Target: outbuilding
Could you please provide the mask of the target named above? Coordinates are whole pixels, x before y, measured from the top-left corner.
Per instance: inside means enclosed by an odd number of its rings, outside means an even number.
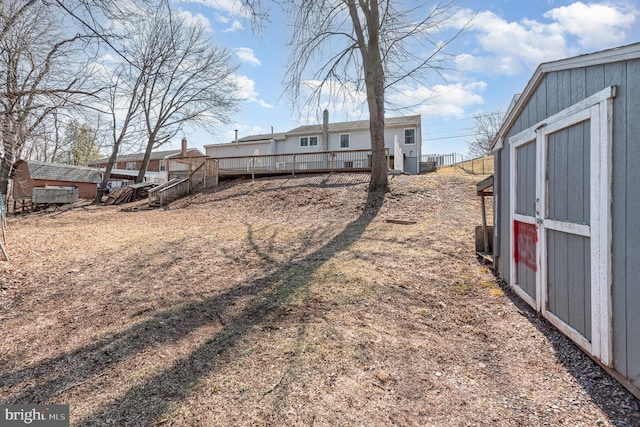
[[[640,43],[623,47],[541,64],[517,100],[508,111],[495,143],[494,220],[494,260],[497,274],[511,286],[517,294],[596,360],[636,395],[640,397],[640,193],[640,180]]]
[[[19,160],[14,164],[13,181],[13,200],[31,200],[33,192],[33,188],[54,186],[59,187],[76,187],[78,190],[78,198],[96,198],[98,185],[101,180],[101,175],[99,170],[95,168],[76,166],[64,164],[33,161],[29,160]]]

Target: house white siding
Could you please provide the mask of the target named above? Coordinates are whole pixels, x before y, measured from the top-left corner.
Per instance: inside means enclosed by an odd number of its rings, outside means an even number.
[[[268,135],[261,135],[254,138],[248,137],[243,141],[221,144],[214,144],[205,146],[206,154],[211,157],[217,158],[251,156],[257,152],[259,155],[322,152],[322,129],[320,125],[297,128],[284,134],[275,135],[276,144],[274,153]],[[394,149],[394,138],[397,136],[403,154],[405,171],[416,175],[419,170],[419,161],[421,154],[421,116],[406,116],[408,117],[387,118],[385,129],[385,145],[390,151],[390,156],[395,156]],[[355,150],[365,150],[371,148],[368,121],[358,121],[328,124],[328,151]],[[300,137],[317,137],[318,144],[301,146]],[[413,129],[414,143],[406,144],[404,132],[408,129]],[[340,141],[343,134],[349,134],[349,148],[342,148]]]
[[[265,155],[270,154],[270,145],[268,141],[263,142],[242,143],[220,144],[210,145],[205,147],[207,156],[216,158],[229,157],[235,157],[250,156],[254,155],[256,149],[259,151],[259,155]]]

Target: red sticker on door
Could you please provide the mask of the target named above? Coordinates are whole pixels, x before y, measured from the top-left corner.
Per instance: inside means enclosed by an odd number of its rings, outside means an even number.
[[[537,271],[536,253],[537,239],[537,231],[535,225],[516,221],[514,221],[514,254],[513,254],[516,264],[521,263],[534,271]]]

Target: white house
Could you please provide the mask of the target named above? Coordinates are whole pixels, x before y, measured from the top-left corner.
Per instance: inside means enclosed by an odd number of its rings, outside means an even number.
[[[328,123],[328,113],[325,109],[323,124],[301,126],[284,133],[275,133],[249,136],[238,138],[233,142],[227,143],[205,145],[206,155],[215,158],[222,158],[261,155],[305,153],[334,151],[363,150],[371,148],[371,144],[368,120],[346,122]],[[403,170],[412,174],[417,174],[419,170],[419,163],[421,156],[421,115],[385,118],[385,146],[390,149],[390,154],[393,158],[397,154],[393,143],[396,138],[403,157]]]

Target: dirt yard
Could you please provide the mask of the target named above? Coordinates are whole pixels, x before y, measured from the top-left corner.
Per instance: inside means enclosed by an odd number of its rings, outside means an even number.
[[[382,203],[367,201],[367,175],[343,175],[272,179],[227,183],[216,191],[195,195],[158,210],[122,211],[122,207],[85,205],[10,218],[7,239],[11,262],[0,262],[0,403],[69,403],[73,426],[575,426],[640,426],[640,403],[566,339],[506,290],[474,256],[473,228],[482,220],[473,184],[483,177],[437,175],[395,177]],[[398,224],[388,220],[417,221],[413,224]]]

